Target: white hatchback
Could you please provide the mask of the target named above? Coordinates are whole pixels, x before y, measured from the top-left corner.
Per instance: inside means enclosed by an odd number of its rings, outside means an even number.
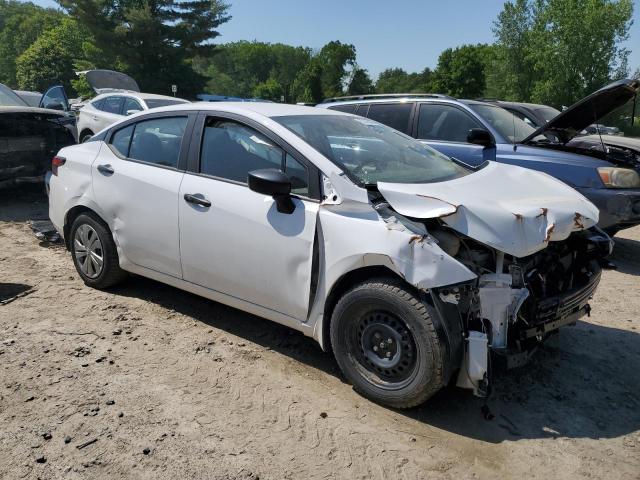
[[[65,239],[78,272],[87,285],[105,289],[125,279],[130,271],[292,327],[316,339],[324,349],[332,350],[346,378],[365,396],[384,405],[403,408],[420,404],[453,379],[480,395],[486,394],[490,379],[489,356],[492,351],[518,361],[557,329],[589,312],[589,301],[600,279],[600,260],[611,251],[610,239],[594,227],[599,211],[572,188],[542,173],[494,162],[472,169],[386,126],[361,117],[328,110],[268,103],[199,103],[164,108],[133,115],[94,136],[89,142],[62,149],[53,160],[49,217]]]

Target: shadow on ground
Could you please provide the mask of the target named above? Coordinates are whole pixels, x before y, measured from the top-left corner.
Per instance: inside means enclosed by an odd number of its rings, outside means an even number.
[[[614,250],[610,260],[617,265],[618,270],[624,273],[632,275],[640,276],[640,242],[636,240],[618,237],[616,236]]]
[[[469,392],[449,386],[421,407],[398,413],[437,428],[468,437],[494,443],[509,440],[556,437],[587,438],[616,437],[640,430],[640,376],[640,335],[632,331],[603,327],[579,321],[576,327],[565,327],[559,336],[559,346],[540,349],[527,366],[511,371],[496,369],[493,396],[486,401],[472,396]],[[112,292],[119,295],[144,299],[193,318],[206,324],[278,352],[304,364],[342,379],[337,365],[330,354],[322,352],[314,340],[285,327],[148,279],[136,277]],[[494,418],[488,421],[481,411],[486,402]]]

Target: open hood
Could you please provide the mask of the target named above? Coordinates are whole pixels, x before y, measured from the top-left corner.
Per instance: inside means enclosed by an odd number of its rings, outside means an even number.
[[[490,161],[488,166],[472,174],[446,182],[419,184],[378,183],[378,189],[394,210],[404,216],[421,219],[438,218],[455,230],[495,249],[517,257],[525,257],[545,248],[549,241],[560,241],[565,239],[573,232],[589,228],[598,222],[599,210],[583,196],[567,185],[546,174],[515,166]]]
[[[127,91],[140,92],[140,88],[133,78],[123,73],[110,70],[90,70],[86,71],[76,72],[77,76],[84,74],[88,82],[97,94],[113,91]]]
[[[566,143],[591,124],[598,123],[600,119],[617,108],[623,105],[636,95],[640,89],[640,80],[634,79],[624,79],[609,84],[577,102],[562,112],[520,142],[525,143],[540,135],[551,134],[559,138],[562,143]]]

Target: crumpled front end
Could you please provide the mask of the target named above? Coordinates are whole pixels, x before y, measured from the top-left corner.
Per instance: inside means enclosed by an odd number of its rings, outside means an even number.
[[[611,253],[612,243],[608,236],[594,226],[598,220],[598,210],[573,189],[550,177],[532,171],[506,165],[492,164],[479,172],[448,182],[414,185],[378,184],[379,202],[406,224],[412,222],[425,225],[424,241],[434,241],[440,249],[476,275],[472,280],[429,289],[430,301],[453,339],[449,351],[450,361],[459,366],[458,385],[473,389],[479,396],[487,393],[489,382],[489,351],[505,355],[509,366],[516,366],[524,361],[533,349],[561,326],[572,323],[590,311],[589,302],[599,282],[603,258]],[[455,336],[461,333],[458,346]]]

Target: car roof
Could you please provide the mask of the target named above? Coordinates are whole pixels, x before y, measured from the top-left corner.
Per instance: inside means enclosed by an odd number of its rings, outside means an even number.
[[[195,110],[204,111],[218,111],[234,113],[251,113],[270,118],[273,117],[303,115],[350,115],[338,111],[319,109],[315,107],[311,107],[287,104],[260,102],[194,102],[192,103],[168,106],[153,109],[153,112],[157,113],[165,111],[191,111]]]
[[[151,99],[172,100],[188,103],[188,100],[177,97],[161,95],[148,93],[144,93],[132,91],[124,91],[112,90],[114,91],[105,92],[98,95],[91,100],[92,101],[112,96],[125,96],[137,98],[143,100]]]

